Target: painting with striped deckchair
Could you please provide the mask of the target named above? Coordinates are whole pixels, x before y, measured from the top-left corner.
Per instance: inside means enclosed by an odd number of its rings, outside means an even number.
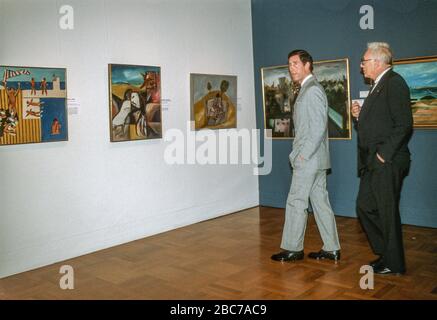
[[[30,67],[8,66],[0,66],[0,145],[10,145],[32,143],[64,141],[68,140],[68,131],[66,103],[67,101],[66,78],[66,68]]]

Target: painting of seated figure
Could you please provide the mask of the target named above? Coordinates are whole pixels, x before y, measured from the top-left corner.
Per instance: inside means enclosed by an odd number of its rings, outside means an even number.
[[[191,120],[194,121],[195,130],[208,129],[217,129],[236,128],[237,124],[237,76],[201,74],[190,74],[191,90]]]

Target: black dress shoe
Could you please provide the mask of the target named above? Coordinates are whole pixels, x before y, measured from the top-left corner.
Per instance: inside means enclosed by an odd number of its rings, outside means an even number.
[[[277,261],[285,262],[288,261],[302,260],[304,257],[304,251],[296,251],[298,252],[285,250],[277,254],[272,255],[271,258],[272,260]]]
[[[390,274],[395,274],[400,275],[404,273],[405,272],[395,272],[393,271],[389,268],[384,265],[385,264],[380,263],[380,264],[373,267],[373,271],[374,273],[383,275]]]
[[[324,251],[323,249],[318,252],[313,252],[309,253],[308,257],[310,258],[319,260],[320,259],[327,259],[336,261],[340,260],[340,250],[330,251]]]
[[[370,262],[369,265],[373,268],[377,267],[378,265],[382,263],[383,258],[381,255],[379,258]]]

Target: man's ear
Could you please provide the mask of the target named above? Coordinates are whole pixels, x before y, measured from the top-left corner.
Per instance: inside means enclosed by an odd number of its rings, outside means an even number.
[[[375,62],[378,68],[383,66],[384,64],[381,60],[377,59],[376,58]]]

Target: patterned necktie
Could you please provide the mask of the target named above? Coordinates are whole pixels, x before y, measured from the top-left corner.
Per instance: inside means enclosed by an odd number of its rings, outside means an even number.
[[[297,98],[301,88],[300,84],[296,83],[293,83],[291,87],[291,88],[293,95],[293,103],[295,102]]]

